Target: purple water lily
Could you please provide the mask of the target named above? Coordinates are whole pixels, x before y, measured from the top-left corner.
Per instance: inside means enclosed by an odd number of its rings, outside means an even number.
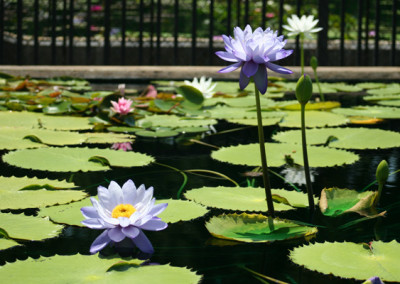
[[[122,187],[112,180],[108,188],[98,186],[98,200],[92,197],[91,200],[93,207],[90,206],[81,208],[81,212],[86,219],[81,223],[92,229],[105,229],[105,231],[97,237],[91,246],[90,251],[93,254],[101,250],[112,242],[118,243],[126,238],[130,238],[133,242],[142,252],[150,254],[154,252],[153,246],[142,230],[158,231],[166,228],[167,224],[157,217],[167,206],[167,203],[159,204],[155,205],[155,198],[153,198],[153,186],[146,190],[144,184],[137,188],[132,180],[128,180]]]
[[[253,31],[248,24],[243,31],[238,27],[234,27],[234,38],[223,35],[226,51],[220,51],[216,52],[217,56],[226,61],[235,63],[224,68],[218,72],[225,73],[233,71],[241,67],[239,86],[243,90],[249,83],[252,76],[257,88],[262,94],[266,93],[268,80],[267,68],[278,73],[285,74],[290,74],[294,72],[271,62],[285,58],[292,54],[293,50],[283,50],[287,40],[283,40],[283,36],[277,36],[277,32],[267,28],[265,31],[260,27]]]

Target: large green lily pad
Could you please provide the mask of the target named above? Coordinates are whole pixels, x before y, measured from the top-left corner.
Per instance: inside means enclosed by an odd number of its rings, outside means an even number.
[[[358,244],[349,242],[337,243],[332,243],[328,242],[322,243],[317,243],[295,248],[290,254],[291,260],[297,264],[303,266],[308,269],[320,272],[326,274],[332,274],[339,277],[348,278],[352,278],[360,280],[364,280],[374,276],[380,277],[383,281],[400,282],[400,270],[398,269],[400,261],[400,244],[394,240],[388,243],[377,241],[372,242],[369,247],[367,244]]]
[[[6,231],[8,235],[11,239],[22,240],[30,240],[35,241],[42,240],[55,237],[61,233],[63,226],[54,224],[45,218],[41,218],[30,216],[26,216],[23,214],[0,213],[0,228]]]
[[[245,145],[223,147],[211,153],[211,157],[220,161],[238,165],[257,166],[261,166],[261,164],[259,144],[249,144]],[[307,146],[310,167],[329,167],[353,163],[360,159],[358,155],[348,151],[323,147],[311,146]],[[278,167],[282,166],[286,163],[285,156],[291,156],[296,164],[303,165],[302,147],[298,144],[280,143],[265,143],[268,165],[272,167]]]
[[[171,199],[165,200],[156,200],[156,204],[163,203],[168,203],[167,208],[162,213],[158,215],[164,222],[171,223],[175,223],[181,221],[188,221],[205,215],[208,211],[205,207],[194,202],[181,200],[175,200]],[[64,205],[43,208],[39,211],[38,215],[43,217],[47,216],[55,223],[65,224],[84,227],[81,223],[84,219],[80,209],[86,206],[93,206],[89,197],[80,201]]]
[[[244,109],[224,106],[220,106],[209,110],[208,111],[211,115],[212,118],[219,119],[253,119],[257,118],[257,113],[255,109],[250,109],[242,108]],[[277,111],[262,111],[262,113],[261,114],[263,118],[273,118],[278,117],[280,118],[286,115],[286,113]]]
[[[355,212],[364,215],[369,210],[370,210],[377,196],[378,192],[365,191],[360,193],[354,190],[346,189],[332,188],[326,189],[326,188],[321,191],[321,195],[319,205],[321,211],[324,215],[329,216],[335,217],[341,215],[345,213]]]
[[[317,228],[300,225],[288,220],[283,220],[276,218],[267,217],[260,214],[244,214],[230,214],[217,216],[210,219],[206,224],[206,228],[214,237],[218,238],[251,243],[265,243],[283,240],[306,237],[317,233]]]
[[[2,127],[0,130],[0,149],[16,149],[33,148],[46,147],[42,144],[57,145],[61,146],[66,145],[70,145],[86,143],[119,143],[132,141],[129,135],[106,133],[82,133],[62,131],[57,131],[42,129],[36,129],[20,127]]]
[[[20,246],[21,245],[13,240],[9,239],[0,238],[0,251],[3,250],[7,250],[5,249],[11,248],[16,246]]]
[[[400,108],[391,107],[375,106],[356,106],[358,107],[348,108],[337,108],[332,110],[334,113],[343,115],[348,116],[362,116],[375,118],[388,119],[400,119]]]
[[[9,111],[5,112],[0,112],[0,127],[9,126],[19,127],[38,128],[52,129],[63,130],[81,130],[90,129],[94,126],[90,124],[88,118],[81,117],[63,116],[55,116],[45,115],[40,113],[26,112],[12,112]]]
[[[63,190],[58,187],[61,186],[65,188],[74,187],[73,183],[62,182],[58,181],[53,181],[46,179],[29,178],[25,177],[21,178],[13,177],[0,177],[0,210],[7,209],[14,209],[35,208],[54,205],[57,204],[63,204],[83,199],[87,195],[85,192],[76,190]]]
[[[305,116],[305,123],[307,128],[321,127],[334,126],[344,125],[349,121],[345,116],[325,111],[306,111]],[[280,123],[280,126],[284,127],[297,128],[301,128],[301,115],[300,111],[291,111],[286,113],[287,114]]]
[[[334,137],[328,146],[330,147],[348,149],[380,149],[396,147],[400,147],[400,133],[381,129],[361,128],[327,128],[323,129],[311,129],[306,131],[307,143],[311,145],[325,144],[329,137]],[[280,132],[273,136],[274,139],[280,142],[291,143],[301,143],[301,130],[292,130],[290,131]]]
[[[169,284],[176,283],[197,283],[201,280],[201,276],[186,268],[167,265],[157,265],[139,266],[143,262],[136,259],[128,260],[117,258],[102,258],[97,255],[79,255],[66,256],[58,255],[50,257],[41,257],[37,259],[29,258],[23,261],[19,260],[13,263],[8,263],[0,268],[0,282],[5,283],[22,283],[41,284],[66,283],[88,283],[92,282],[99,283],[163,283]],[[119,267],[126,266],[120,271],[111,269],[116,265]]]
[[[384,106],[399,107],[400,107],[400,99],[396,100],[393,100],[379,101],[378,104]]]
[[[188,199],[209,207],[231,210],[235,210],[257,212],[267,212],[268,210],[265,194],[265,190],[262,188],[240,187],[224,187],[221,186],[217,187],[205,187],[189,190],[183,195]],[[294,191],[290,191],[282,189],[272,189],[272,195],[282,197],[290,204],[279,203],[275,202],[273,207],[277,211],[282,211],[294,209],[294,207],[308,207],[308,202],[307,195],[303,193]],[[314,201],[318,202],[317,197]]]
[[[258,125],[258,123],[257,119],[227,119],[227,121],[232,123],[245,125],[256,126]],[[277,124],[282,121],[282,118],[284,117],[275,117],[273,118],[263,118],[262,120],[263,126],[273,125]]]
[[[118,151],[108,149],[86,148],[71,148],[66,147],[62,148],[23,149],[8,153],[3,156],[3,161],[12,165],[28,169],[42,170],[59,172],[94,171],[101,171],[108,170],[112,167],[135,167],[147,165],[155,160],[152,157],[142,153]]]
[[[174,115],[153,115],[151,116],[147,116],[143,119],[137,121],[137,125],[150,125],[153,127],[166,127],[170,128],[191,127],[197,127],[202,126],[213,125],[218,122],[214,119],[209,119],[202,117],[182,117]]]

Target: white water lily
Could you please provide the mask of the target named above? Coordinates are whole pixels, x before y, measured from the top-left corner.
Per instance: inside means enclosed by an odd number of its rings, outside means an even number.
[[[296,36],[302,33],[306,37],[311,39],[312,38],[311,34],[316,33],[322,30],[322,28],[320,27],[315,27],[317,24],[319,20],[317,19],[314,20],[314,16],[312,15],[307,16],[303,15],[300,19],[297,15],[293,15],[287,19],[288,23],[288,25],[283,25],[283,28],[289,31],[288,37],[289,36]]]
[[[214,90],[217,84],[212,84],[212,78],[207,79],[207,81],[205,76],[201,76],[199,81],[196,76],[192,82],[187,80],[184,81],[185,84],[193,87],[197,89],[202,93],[205,98],[211,98],[214,92]]]

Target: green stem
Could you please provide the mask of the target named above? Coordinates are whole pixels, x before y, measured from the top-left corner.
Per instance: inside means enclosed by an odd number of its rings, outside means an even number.
[[[301,75],[304,75],[304,36],[302,32],[300,35],[300,40],[301,56]]]
[[[191,170],[185,170],[185,172],[194,173],[198,172],[207,173],[213,174],[221,177],[232,182],[235,186],[239,187],[240,186],[237,182],[225,175],[221,173],[215,171],[200,169],[193,169]]]
[[[314,210],[314,201],[313,192],[310,175],[307,150],[306,136],[305,127],[305,107],[306,103],[302,103],[301,106],[301,124],[302,142],[303,158],[305,174],[307,191],[309,204],[310,213],[313,214]]]
[[[274,207],[273,203],[270,183],[267,164],[265,148],[265,142],[262,121],[260,95],[258,90],[256,86],[255,87],[255,92],[257,111],[258,132],[260,149],[261,158],[263,174],[263,179],[266,197],[267,204],[268,208],[268,212],[270,216],[274,217]]]
[[[374,206],[377,206],[379,203],[381,196],[384,184],[383,182],[381,183],[380,181],[378,184],[378,194],[374,202]]]
[[[272,169],[268,169],[268,171],[281,179],[286,182],[293,187],[296,191],[301,192],[301,190],[292,183],[284,178],[284,177],[276,172],[271,170]]]
[[[183,182],[177,193],[177,199],[180,199],[181,197],[182,192],[184,188],[187,183],[187,176],[183,171],[171,166],[164,164],[155,162],[155,164],[165,167],[169,168],[180,173],[183,177]]]
[[[323,101],[325,101],[324,93],[323,95],[322,91],[319,81],[316,70],[314,70],[314,74],[315,80],[316,81],[320,96],[321,101],[325,102]]]

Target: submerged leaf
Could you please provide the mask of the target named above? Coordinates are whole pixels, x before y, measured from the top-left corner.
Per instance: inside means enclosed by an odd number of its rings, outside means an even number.
[[[276,218],[267,217],[260,214],[244,214],[230,214],[217,216],[210,219],[206,224],[206,228],[214,237],[219,238],[243,242],[256,243],[274,242],[275,241],[286,240],[314,235],[317,233],[317,228],[299,225],[288,220],[283,220]]]
[[[400,244],[394,240],[388,243],[377,241],[372,242],[371,245],[366,248],[361,244],[347,242],[339,243],[332,243],[328,242],[322,243],[317,243],[295,248],[290,254],[291,260],[297,264],[303,266],[308,269],[317,271],[326,274],[332,274],[339,277],[348,278],[352,278],[360,280],[365,280],[372,276],[379,276],[383,281],[400,282],[400,272],[398,265],[400,261]]]

